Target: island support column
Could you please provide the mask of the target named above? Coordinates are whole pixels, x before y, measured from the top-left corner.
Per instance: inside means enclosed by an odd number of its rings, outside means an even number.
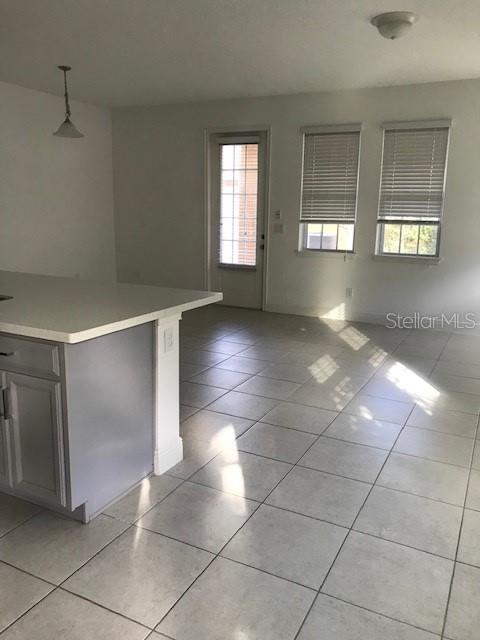
[[[155,414],[154,437],[154,474],[159,475],[165,472],[183,459],[183,446],[179,431],[180,422],[179,417],[179,322],[182,315],[177,315],[155,321],[154,325],[155,343],[155,361],[154,365],[155,377]]]

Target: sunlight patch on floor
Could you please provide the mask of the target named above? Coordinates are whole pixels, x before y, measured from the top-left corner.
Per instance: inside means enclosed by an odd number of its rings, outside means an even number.
[[[151,483],[150,479],[146,479],[141,483],[138,501],[138,508],[142,508],[142,505],[146,505],[150,504],[151,500],[150,496],[151,490]]]
[[[388,356],[388,352],[383,349],[379,347],[374,347],[371,352],[367,361],[375,367],[377,367],[384,363]]]
[[[224,448],[229,447],[236,447],[236,434],[233,425],[227,425],[221,428],[209,441],[209,445],[212,450],[218,451]]]
[[[345,320],[345,303],[341,303],[332,309],[324,315],[319,318],[324,321],[327,326],[334,331],[337,332],[348,326],[347,322],[341,324],[344,326],[339,326],[338,320]]]
[[[338,332],[339,337],[347,343],[353,350],[357,351],[366,345],[370,340],[370,339],[354,327],[350,326]]]
[[[373,415],[367,406],[363,405],[359,407],[360,415],[360,417],[365,418],[363,419],[373,420]]]
[[[322,383],[326,382],[339,368],[339,366],[332,357],[327,354],[316,360],[313,364],[308,367],[308,371],[310,372],[312,376],[317,382]]]
[[[222,489],[228,493],[233,493],[237,495],[245,495],[245,484],[243,472],[241,465],[237,463],[231,463],[222,467],[221,471]]]
[[[431,406],[438,400],[441,394],[439,390],[423,377],[399,362],[395,362],[388,370],[386,378],[396,386],[399,390],[404,391],[410,396],[413,401],[417,402],[422,406]]]

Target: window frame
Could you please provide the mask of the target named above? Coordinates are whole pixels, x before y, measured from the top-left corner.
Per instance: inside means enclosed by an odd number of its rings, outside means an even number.
[[[442,225],[445,205],[446,183],[452,123],[451,119],[436,120],[391,122],[382,123],[382,143],[381,166],[378,197],[375,250],[374,256],[383,258],[405,260],[412,259],[416,261],[438,261],[440,257],[440,251],[442,236]],[[382,183],[384,168],[385,135],[387,131],[398,130],[406,130],[410,131],[440,128],[447,129],[447,133],[443,179],[442,202],[439,216],[433,220],[417,220],[423,216],[412,217],[410,221],[406,215],[403,219],[384,220],[379,219],[382,192]],[[384,240],[385,228],[386,224],[396,224],[400,226],[400,233],[403,226],[414,225],[421,226],[437,226],[436,253],[427,254],[418,253],[418,241],[416,253],[410,253],[400,252],[401,244],[400,239],[398,252],[387,252],[382,249]]]
[[[342,254],[347,253],[355,253],[354,247],[355,237],[355,222],[340,222],[326,221],[324,222],[300,222],[300,241],[299,250],[302,251],[321,252],[328,253],[338,253]],[[318,249],[307,246],[308,234],[308,225],[321,224],[322,226],[326,224],[333,224],[337,225],[336,244],[336,248],[334,249],[320,248]],[[338,227],[343,224],[344,225],[348,224],[353,226],[352,249],[339,249],[338,246],[338,234],[339,236]],[[323,228],[322,230],[322,239],[323,237]]]
[[[356,227],[358,206],[359,180],[363,123],[354,123],[352,124],[326,125],[305,126],[300,128],[300,132],[302,136],[301,157],[301,169],[300,208],[298,243],[298,250],[300,253],[304,252],[334,254],[355,254]],[[333,217],[328,220],[312,220],[310,221],[302,219],[302,211],[304,183],[305,144],[307,135],[316,135],[340,134],[342,133],[358,133],[357,169],[356,174],[355,203],[355,213],[352,221],[347,221],[343,219]],[[352,245],[351,249],[340,249],[312,248],[307,246],[308,228],[309,224],[337,224],[336,246],[338,247],[338,227],[342,224],[349,224],[353,225],[353,230]]]
[[[422,259],[434,259],[440,257],[439,253],[441,230],[441,221],[429,221],[425,220],[421,221],[407,221],[403,222],[393,220],[395,221],[377,221],[378,249],[377,255],[390,258],[391,257],[397,257],[401,258],[406,257]],[[419,227],[426,226],[437,226],[436,247],[436,252],[434,253],[426,254],[418,253],[418,249],[419,239],[417,242],[417,253],[411,253],[391,252],[379,250],[383,243],[386,223],[400,226],[400,234],[402,233],[401,228],[404,226],[411,226],[415,225]],[[401,247],[401,239],[398,246]]]

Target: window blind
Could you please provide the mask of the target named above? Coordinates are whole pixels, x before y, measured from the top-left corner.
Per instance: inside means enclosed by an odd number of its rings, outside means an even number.
[[[446,164],[449,130],[449,126],[429,127],[419,128],[384,128],[383,162],[379,202],[378,221],[418,222],[424,220],[437,224],[442,216]]]
[[[334,223],[354,223],[356,212],[358,169],[360,131],[344,131],[340,132],[326,132],[304,133],[304,151],[301,208],[301,222]]]

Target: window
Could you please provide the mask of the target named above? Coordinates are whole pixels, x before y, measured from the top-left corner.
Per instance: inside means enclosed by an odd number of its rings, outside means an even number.
[[[300,240],[301,248],[308,250],[333,251],[353,251],[355,218],[356,214],[360,133],[359,124],[345,127],[327,127],[309,128],[304,130],[304,147],[300,225],[301,231]]]
[[[237,143],[220,143],[220,226],[219,261],[221,265],[226,265],[252,268],[256,266],[257,230],[258,155],[259,142]]]
[[[383,156],[378,215],[377,253],[384,255],[435,257],[439,255],[440,228],[443,209],[447,153],[450,123],[445,121],[434,123],[420,123],[416,126],[409,123],[398,123],[384,126]]]

